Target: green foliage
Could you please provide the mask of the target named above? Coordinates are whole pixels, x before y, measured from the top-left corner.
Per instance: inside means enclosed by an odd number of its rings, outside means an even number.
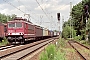
[[[59,39],[58,44],[60,44],[60,48],[63,47],[65,47],[65,41],[62,37],[62,39]]]
[[[87,26],[86,28],[86,20],[84,8],[85,4],[87,4],[89,6],[88,11],[89,9],[89,14],[90,12],[90,0],[83,0],[77,4],[73,6],[72,11],[70,14],[71,17],[72,15],[71,23],[70,22],[70,18],[67,22],[64,23],[63,27],[69,26],[71,25],[69,24],[71,24],[72,27],[73,25],[73,29],[75,29],[77,37],[79,35],[83,36],[82,40],[83,39],[85,38],[85,33],[86,33],[85,29],[87,28],[87,30],[90,30],[90,26],[89,28],[90,24],[90,19],[88,19]],[[71,37],[66,35],[70,34],[72,33],[65,32],[63,33],[67,33],[65,35],[65,39],[67,37]],[[64,29],[65,28],[63,28],[63,29]],[[82,30],[84,31],[81,31]]]
[[[69,26],[67,26],[63,28],[62,35],[63,38],[70,38],[70,34],[72,38],[72,34],[73,32],[73,37],[77,36],[76,35],[76,31],[72,28]]]
[[[0,41],[0,46],[7,45],[9,43],[7,39],[5,37],[2,41],[1,43]]]
[[[77,5],[73,6],[71,15],[72,17],[73,22],[74,20],[74,25],[73,25],[75,30],[79,30],[81,27],[81,23],[83,11],[82,13],[83,6],[82,3],[78,3]]]
[[[79,31],[82,33],[80,34],[82,35],[79,35],[83,37],[80,39],[85,40],[85,36],[86,32],[85,34],[86,30],[84,29]]]
[[[79,36],[74,37],[74,39],[78,41],[82,40],[82,36],[79,35]]]
[[[54,60],[66,60],[65,57],[65,53],[63,53],[60,51],[59,50],[56,54],[56,57],[55,55]]]
[[[18,15],[13,14],[11,15],[11,19],[13,19]]]
[[[90,4],[90,0],[83,0],[83,1],[79,3],[74,6],[73,5],[71,16],[72,16],[72,20],[73,20],[75,24],[74,23],[74,28],[75,30],[79,30],[79,31],[84,28],[86,27],[86,20],[84,8],[85,4],[89,5],[90,6],[89,2]],[[89,11],[90,13],[90,9],[89,7]],[[82,16],[83,16],[83,17],[82,18]]]
[[[8,21],[9,21],[16,17],[16,15],[14,14],[10,15],[12,16],[3,14],[0,13],[0,22],[5,23]]]
[[[38,60],[48,60],[48,56],[47,53],[43,52],[42,52],[40,56],[40,59]]]
[[[90,42],[90,31],[89,29],[88,38],[89,44]]]
[[[50,44],[45,50],[45,51],[41,53],[40,58],[39,60],[65,60],[65,53],[61,52],[60,50],[56,50],[56,46],[52,44]]]
[[[89,18],[86,25],[87,30],[88,34],[88,40],[90,43],[90,18]]]
[[[88,42],[84,40],[83,40],[79,42],[82,44],[86,44]]]
[[[63,27],[63,28],[67,26],[70,26],[70,22],[68,21],[69,22],[64,22]]]
[[[40,60],[54,60],[54,56],[56,55],[56,50],[55,45],[52,44],[47,47],[45,52],[41,52],[43,53],[40,55]]]
[[[46,48],[47,53],[49,60],[53,60],[55,55],[56,50],[55,52],[56,49],[55,46],[51,44],[51,45]]]
[[[88,19],[86,28],[88,29],[86,30],[90,30],[90,19]]]
[[[62,33],[62,37],[67,38],[71,36],[69,36],[70,34],[70,28],[71,27],[68,26],[64,27]]]

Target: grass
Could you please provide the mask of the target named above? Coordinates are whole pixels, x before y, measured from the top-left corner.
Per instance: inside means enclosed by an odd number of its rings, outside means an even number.
[[[65,52],[63,50],[63,53],[61,47],[64,47],[65,45],[63,40],[59,39],[57,45],[51,44],[40,54],[39,60],[66,60],[65,57]],[[61,41],[60,42],[60,40],[61,40]]]
[[[54,58],[54,60],[66,60],[65,57],[65,52],[61,52],[60,49],[56,54]]]
[[[62,39],[64,38],[60,38],[57,42],[57,44],[53,45],[55,44],[50,44],[40,55],[39,60],[71,60],[69,59],[76,60],[80,60],[80,56],[79,58],[76,54],[76,51],[72,48],[69,47],[65,44],[69,41],[67,40]],[[81,43],[86,44],[86,42],[81,40]],[[90,52],[88,51],[84,50],[86,51],[83,52]],[[90,55],[89,53],[88,55]]]
[[[0,46],[3,46],[8,44],[9,43],[5,37],[2,41],[1,43],[0,41]]]

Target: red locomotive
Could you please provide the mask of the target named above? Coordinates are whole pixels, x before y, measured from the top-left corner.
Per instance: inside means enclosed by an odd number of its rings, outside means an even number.
[[[7,31],[6,36],[8,40],[8,41],[12,43],[12,42],[17,43],[15,42],[20,42],[21,44],[25,42],[25,40],[32,39],[41,39],[42,38],[54,36],[54,32],[53,31],[49,31],[47,28],[47,30],[42,28],[42,27],[35,25],[34,24],[30,22],[25,19],[19,17],[17,18],[13,19],[15,20],[9,21],[8,20],[7,27]]]
[[[7,26],[7,37],[8,41],[12,43],[13,42],[15,42],[16,44],[17,41],[21,43],[24,43],[25,40],[33,38],[35,39],[36,38],[41,38],[43,35],[43,31],[41,27],[33,24],[30,22],[29,22],[25,19],[18,17],[20,18],[15,18],[14,20],[10,21],[8,21]]]

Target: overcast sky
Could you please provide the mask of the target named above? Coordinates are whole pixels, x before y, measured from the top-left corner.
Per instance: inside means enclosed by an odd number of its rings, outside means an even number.
[[[18,18],[18,16],[21,17],[28,17],[23,15],[26,13],[26,14],[30,14],[30,21],[31,21],[35,24],[40,25],[46,28],[49,28],[51,30],[59,30],[58,27],[58,23],[56,22],[58,22],[57,18],[57,14],[58,12],[61,13],[60,28],[62,25],[62,15],[64,19],[64,21],[67,21],[70,16],[69,17],[70,13],[69,15],[70,11],[70,2],[72,2],[72,6],[80,2],[82,0],[0,0],[0,13],[8,15],[16,14],[17,16]],[[59,29],[62,30],[62,28]]]

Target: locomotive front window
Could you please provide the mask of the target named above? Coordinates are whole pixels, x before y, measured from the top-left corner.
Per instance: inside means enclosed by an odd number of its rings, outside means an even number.
[[[18,27],[22,27],[22,23],[18,22],[16,24],[17,29]]]
[[[15,27],[15,23],[10,23],[9,22],[8,27],[11,27],[9,28]]]

